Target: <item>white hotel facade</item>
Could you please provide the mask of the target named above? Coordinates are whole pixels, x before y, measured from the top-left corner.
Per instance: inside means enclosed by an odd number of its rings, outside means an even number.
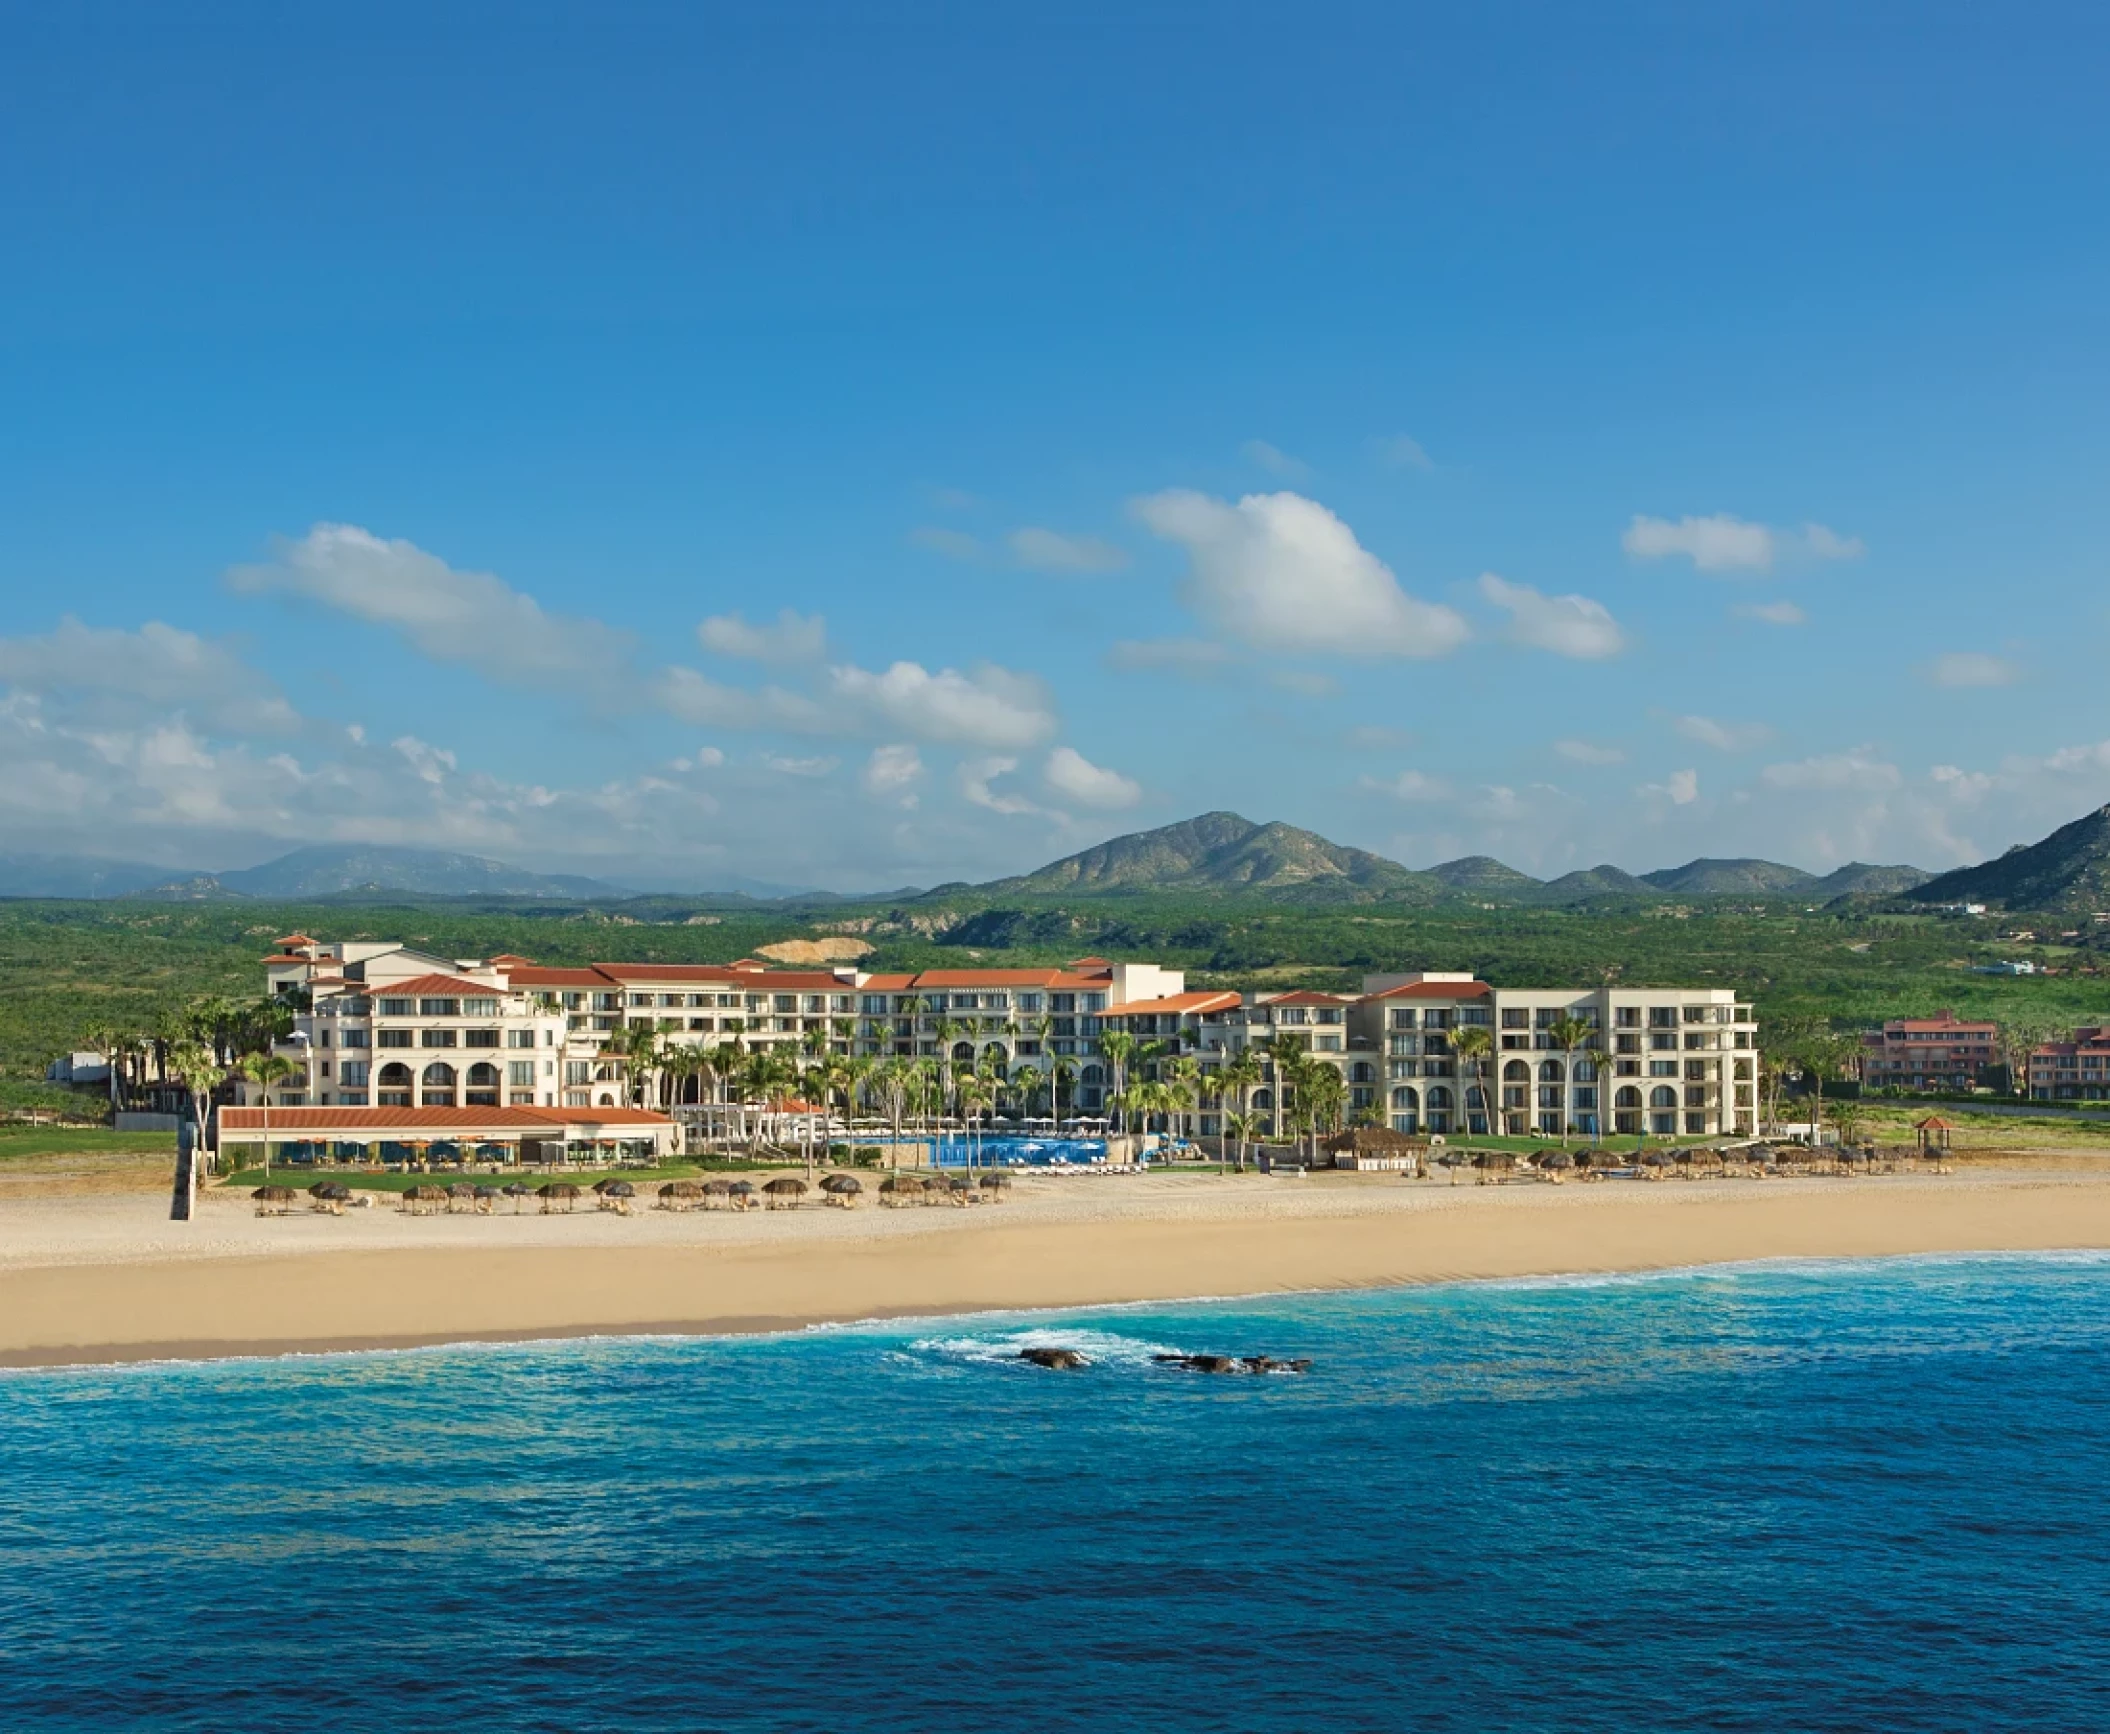
[[[644,1025],[672,1042],[790,1048],[864,1057],[947,1057],[956,1064],[1063,1069],[1078,1111],[1102,1112],[1114,1079],[1099,1038],[1113,1028],[1195,1061],[1205,1076],[1248,1050],[1293,1044],[1341,1071],[1349,1113],[1408,1132],[1739,1137],[1757,1133],[1759,1051],[1753,1009],[1722,988],[1509,989],[1455,973],[1369,975],[1359,993],[1187,991],[1181,971],[1087,956],[1059,968],[930,970],[912,973],[772,968],[752,959],[721,965],[614,963],[557,969],[517,956],[451,959],[392,942],[322,942],[295,933],[264,961],[268,991],[297,1000],[294,1038],[279,1050],[300,1069],[270,1096],[274,1106],[345,1109],[610,1109],[628,1100],[623,1063],[603,1050],[615,1030]],[[1468,1028],[1487,1031],[1491,1052],[1475,1067],[1457,1055],[1456,1036]],[[1266,1126],[1280,1112],[1271,1079],[1250,1091],[1247,1104]],[[1567,1018],[1588,1026],[1591,1039],[1572,1051],[1558,1046],[1555,1030]],[[1199,1130],[1217,1133],[1224,1102],[1203,1102]]]

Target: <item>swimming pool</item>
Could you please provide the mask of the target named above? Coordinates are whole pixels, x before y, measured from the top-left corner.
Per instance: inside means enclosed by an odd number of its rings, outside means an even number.
[[[1108,1146],[1104,1139],[1040,1138],[1006,1135],[982,1137],[971,1144],[960,1137],[948,1137],[932,1145],[934,1166],[967,1166],[971,1151],[980,1167],[1049,1166],[1059,1161],[1074,1165],[1087,1165],[1107,1155]]]

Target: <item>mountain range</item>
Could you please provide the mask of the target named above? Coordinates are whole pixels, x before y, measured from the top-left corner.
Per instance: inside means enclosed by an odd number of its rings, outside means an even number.
[[[1419,870],[1281,822],[1259,823],[1224,810],[1114,838],[1021,875],[985,882],[853,896],[801,891],[752,880],[689,892],[534,872],[483,856],[397,847],[318,844],[243,870],[173,874],[166,866],[66,855],[0,854],[0,897],[291,901],[391,896],[535,899],[576,904],[690,896],[760,902],[945,902],[956,898],[1083,897],[1159,892],[1253,896],[1291,904],[1459,903],[1565,908],[1598,900],[1722,899],[1827,903],[1844,898],[1997,904],[2004,909],[2068,913],[2110,909],[2110,805],[2030,845],[2018,845],[1994,861],[1937,875],[1912,866],[1851,863],[1821,876],[1765,859],[1705,858],[1636,875],[1606,863],[1543,881],[1485,855],[1467,856]]]
[[[1279,822],[1261,824],[1230,812],[1212,812],[1159,829],[1118,837],[1024,875],[972,887],[982,895],[1087,895],[1128,891],[1246,892],[1288,902],[1429,903],[1452,900],[1544,906],[1570,905],[1601,897],[1788,898],[1825,902],[1848,896],[1894,897],[1931,877],[1920,868],[1853,863],[1821,876],[1777,863],[1751,859],[1702,859],[1636,876],[1609,864],[1578,870],[1546,882],[1487,856],[1468,856],[1419,871]]]

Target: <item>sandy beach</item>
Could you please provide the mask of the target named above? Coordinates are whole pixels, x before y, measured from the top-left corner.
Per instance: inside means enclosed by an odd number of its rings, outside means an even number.
[[[875,1317],[1069,1306],[1566,1273],[1629,1271],[1747,1260],[2110,1247],[2110,1178],[2090,1163],[2031,1163],[1955,1174],[1649,1184],[1454,1186],[1373,1176],[1023,1180],[1007,1203],[979,1207],[614,1214],[404,1216],[392,1208],[258,1218],[246,1198],[210,1196],[192,1224],[168,1222],[163,1197],[139,1192],[0,1200],[0,1366],[181,1358],[593,1334],[753,1332]]]

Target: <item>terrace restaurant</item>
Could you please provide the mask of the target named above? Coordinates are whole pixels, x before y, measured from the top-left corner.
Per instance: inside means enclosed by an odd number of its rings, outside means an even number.
[[[449,1107],[276,1107],[222,1107],[218,1114],[219,1151],[242,1166],[263,1161],[267,1139],[272,1165],[335,1164],[382,1166],[432,1161],[538,1166],[572,1163],[628,1163],[656,1161],[680,1150],[679,1129],[668,1115],[633,1108]]]

